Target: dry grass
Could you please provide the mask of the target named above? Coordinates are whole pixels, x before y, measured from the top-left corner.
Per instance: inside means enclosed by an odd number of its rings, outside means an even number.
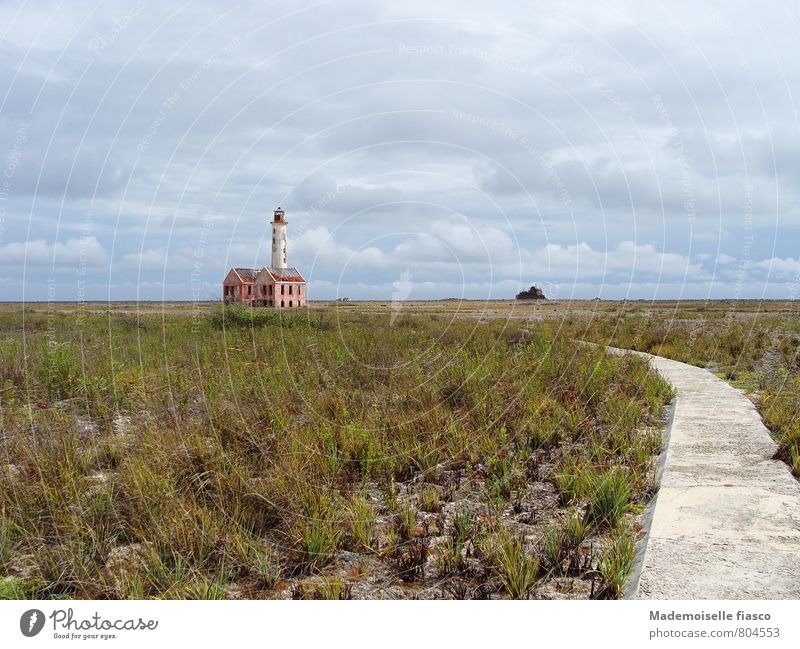
[[[690,303],[667,313],[663,311],[640,312],[623,308],[613,315],[605,315],[574,322],[560,328],[563,332],[570,331],[578,338],[604,344],[652,353],[707,368],[749,394],[758,407],[766,424],[772,431],[779,446],[778,457],[787,462],[796,477],[800,477],[800,341],[799,306],[796,302]]]
[[[537,541],[550,526],[564,520],[565,555],[584,558],[566,562],[573,592],[587,594],[611,540],[650,493],[649,477],[660,440],[652,432],[671,393],[640,359],[616,357],[572,342],[569,336],[534,326],[520,343],[518,321],[403,315],[390,326],[387,314],[316,309],[302,315],[257,317],[236,311],[192,317],[183,312],[139,315],[123,310],[71,313],[39,311],[4,310],[0,315],[0,574],[13,577],[3,588],[32,597],[148,598],[292,597],[341,599],[353,597],[549,597],[555,587]],[[566,486],[560,475],[579,467],[578,486]]]

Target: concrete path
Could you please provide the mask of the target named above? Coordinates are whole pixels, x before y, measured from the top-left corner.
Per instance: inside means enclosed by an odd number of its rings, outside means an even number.
[[[644,556],[636,598],[644,599],[800,599],[800,485],[783,462],[771,459],[777,449],[752,402],[740,392],[705,369],[648,354],[653,367],[676,388],[677,397],[664,468]]]

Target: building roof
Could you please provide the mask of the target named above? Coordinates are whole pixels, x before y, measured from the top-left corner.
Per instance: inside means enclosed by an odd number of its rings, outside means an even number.
[[[240,268],[233,268],[233,270],[239,278],[244,284],[249,284],[253,283],[255,279],[259,272],[264,269]]]
[[[292,267],[286,268],[265,267],[263,270],[269,272],[275,282],[296,282],[305,283],[305,280],[296,268]]]

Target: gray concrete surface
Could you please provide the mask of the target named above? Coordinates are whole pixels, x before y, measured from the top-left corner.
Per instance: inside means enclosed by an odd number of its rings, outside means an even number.
[[[772,459],[776,446],[752,402],[741,392],[704,369],[648,354],[653,367],[674,386],[677,395],[664,468],[646,546],[636,597],[642,599],[800,599],[800,485],[783,462]]]

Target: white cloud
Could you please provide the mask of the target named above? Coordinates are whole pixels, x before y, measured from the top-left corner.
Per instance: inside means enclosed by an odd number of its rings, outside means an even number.
[[[507,233],[500,229],[482,222],[479,217],[472,222],[461,215],[451,221],[439,220],[432,223],[429,232],[430,236],[442,242],[461,262],[478,261],[484,261],[488,258],[508,255],[514,248],[513,240]]]
[[[371,270],[398,273],[412,264],[418,280],[436,278],[438,282],[444,279],[474,281],[478,276],[520,282],[549,280],[556,281],[583,281],[603,278],[632,279],[682,278],[686,276],[698,281],[709,278],[710,274],[701,263],[692,262],[688,256],[673,252],[661,251],[655,245],[623,241],[610,250],[596,250],[586,242],[570,245],[551,244],[530,250],[519,248],[510,235],[495,227],[476,228],[464,219],[452,223],[437,221],[416,235],[408,235],[395,245],[384,250],[373,246],[357,249],[342,242],[324,226],[307,231],[293,245],[290,254],[318,272],[337,270],[346,278],[351,271]],[[376,285],[381,282],[381,276],[375,276]]]
[[[376,246],[370,245],[357,249],[339,241],[324,225],[304,231],[298,239],[289,239],[289,264],[294,265],[301,261],[311,270],[339,272],[347,269],[356,270],[383,270],[392,266],[392,261],[389,255]]]
[[[123,270],[133,270],[145,272],[149,272],[164,271],[167,263],[167,256],[163,249],[148,249],[140,252],[125,254],[122,259],[119,266]]]
[[[774,258],[763,260],[753,264],[754,267],[779,276],[793,276],[800,273],[800,259],[772,257]]]
[[[104,266],[107,262],[108,256],[104,247],[94,236],[68,239],[65,243],[58,242],[51,243],[43,239],[30,240],[26,242],[12,242],[0,247],[0,265],[6,266],[31,267],[55,267],[82,266],[95,268]]]
[[[535,279],[544,279],[580,282],[604,279],[611,281],[626,279],[633,281],[656,278],[664,279],[690,277],[693,282],[707,278],[709,274],[702,264],[694,263],[686,256],[677,253],[660,251],[652,244],[637,244],[632,241],[622,241],[610,250],[595,250],[587,242],[571,245],[549,244],[539,249],[523,253],[522,269],[525,276]]]

